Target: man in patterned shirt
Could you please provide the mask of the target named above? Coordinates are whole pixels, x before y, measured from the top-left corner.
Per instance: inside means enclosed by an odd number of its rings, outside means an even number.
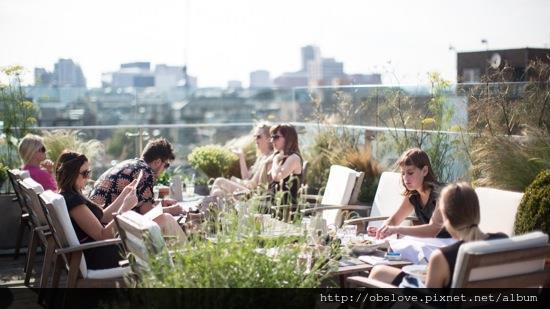
[[[136,188],[136,193],[138,197],[138,205],[133,209],[142,214],[144,214],[153,208],[155,203],[154,199],[153,188],[156,179],[163,171],[169,167],[171,161],[175,159],[172,146],[165,138],[159,138],[148,142],[143,151],[140,159],[131,159],[123,161],[114,166],[101,175],[96,182],[90,195],[90,199],[99,205],[110,205],[118,196],[122,192],[123,188],[137,178],[141,171],[143,171],[143,175]],[[182,209],[177,205],[175,205],[176,201],[171,199],[164,199],[162,202],[164,212],[174,215],[182,214]]]

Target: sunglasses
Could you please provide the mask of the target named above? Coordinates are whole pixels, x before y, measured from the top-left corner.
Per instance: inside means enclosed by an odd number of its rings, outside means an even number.
[[[45,146],[42,146],[41,149],[40,147],[38,151],[44,153],[46,153],[46,149]]]
[[[276,140],[280,138],[281,137],[283,136],[280,135],[271,135],[271,139]]]
[[[170,163],[168,162],[164,162],[164,169],[168,169],[170,167]]]
[[[86,178],[89,178],[91,175],[92,171],[88,169],[89,170],[86,170],[78,173],[83,177]]]
[[[263,136],[260,135],[256,135],[254,136],[256,140],[262,139],[260,138]]]

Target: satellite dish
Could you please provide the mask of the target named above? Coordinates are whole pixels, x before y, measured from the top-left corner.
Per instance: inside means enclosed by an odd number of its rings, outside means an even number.
[[[490,61],[490,65],[493,69],[497,69],[500,67],[502,59],[501,58],[500,54],[496,53],[495,53],[491,56]]]

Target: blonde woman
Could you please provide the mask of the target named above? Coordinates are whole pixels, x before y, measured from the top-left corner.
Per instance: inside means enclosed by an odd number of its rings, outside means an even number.
[[[254,130],[254,137],[257,149],[257,158],[255,162],[249,169],[246,164],[244,151],[240,150],[235,152],[239,157],[240,168],[242,179],[233,177],[229,180],[221,177],[216,179],[213,184],[211,196],[222,196],[226,194],[231,194],[237,191],[242,191],[251,190],[263,183],[267,184],[267,171],[270,166],[265,166],[270,164],[273,157],[273,147],[270,141],[270,126],[266,124],[259,124]]]
[[[473,188],[465,183],[458,183],[446,186],[441,193],[439,201],[444,225],[446,229],[457,242],[451,245],[435,251],[430,257],[425,284],[427,288],[450,288],[452,281],[452,277],[459,249],[463,243],[480,240],[490,240],[508,237],[504,233],[486,234],[481,231],[478,226],[480,222],[480,208],[478,198]],[[373,268],[369,277],[395,285],[399,285],[406,275],[400,269],[384,265],[380,265]]]
[[[46,149],[44,145],[42,137],[32,134],[28,134],[19,142],[18,151],[23,163],[22,170],[27,170],[29,173],[31,178],[42,185],[45,190],[57,191],[57,186],[53,172],[53,162],[46,157]]]

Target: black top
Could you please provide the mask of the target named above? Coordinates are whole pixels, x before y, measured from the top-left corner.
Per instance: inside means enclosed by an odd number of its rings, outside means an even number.
[[[420,195],[416,190],[409,197],[409,202],[413,205],[416,216],[421,224],[427,224],[430,220],[436,207],[439,196],[440,188],[439,184],[432,187],[432,188],[426,204],[423,206]]]
[[[123,259],[121,252],[121,247],[117,245],[110,245],[108,246],[100,247],[89,249],[83,251],[87,266],[90,269],[104,269],[118,267],[118,262]],[[72,209],[80,205],[84,205],[89,208],[95,217],[101,222],[101,218],[103,217],[103,213],[101,209],[79,193],[74,191],[60,193],[64,197],[69,214]],[[82,230],[78,224],[73,219],[71,215],[70,217],[71,223],[81,244],[96,241]]]
[[[284,192],[289,192],[283,198],[282,205],[297,205],[297,199],[298,191],[301,183],[301,179],[302,173],[299,174],[291,174],[285,178],[278,182],[271,182],[269,185],[269,191],[271,191],[271,194],[275,195],[275,193],[279,191]],[[281,160],[283,161],[280,163],[283,164],[290,155]],[[302,159],[299,153],[294,153],[300,158],[300,162],[302,162]]]
[[[441,248],[440,249],[449,267],[450,273],[453,277],[457,257],[460,246],[465,242],[463,241],[459,241],[451,245]],[[484,240],[490,240],[506,238],[509,237],[503,233],[488,233],[487,235],[488,237]],[[452,276],[450,281],[449,279],[449,284],[444,288],[450,288],[452,281]]]

